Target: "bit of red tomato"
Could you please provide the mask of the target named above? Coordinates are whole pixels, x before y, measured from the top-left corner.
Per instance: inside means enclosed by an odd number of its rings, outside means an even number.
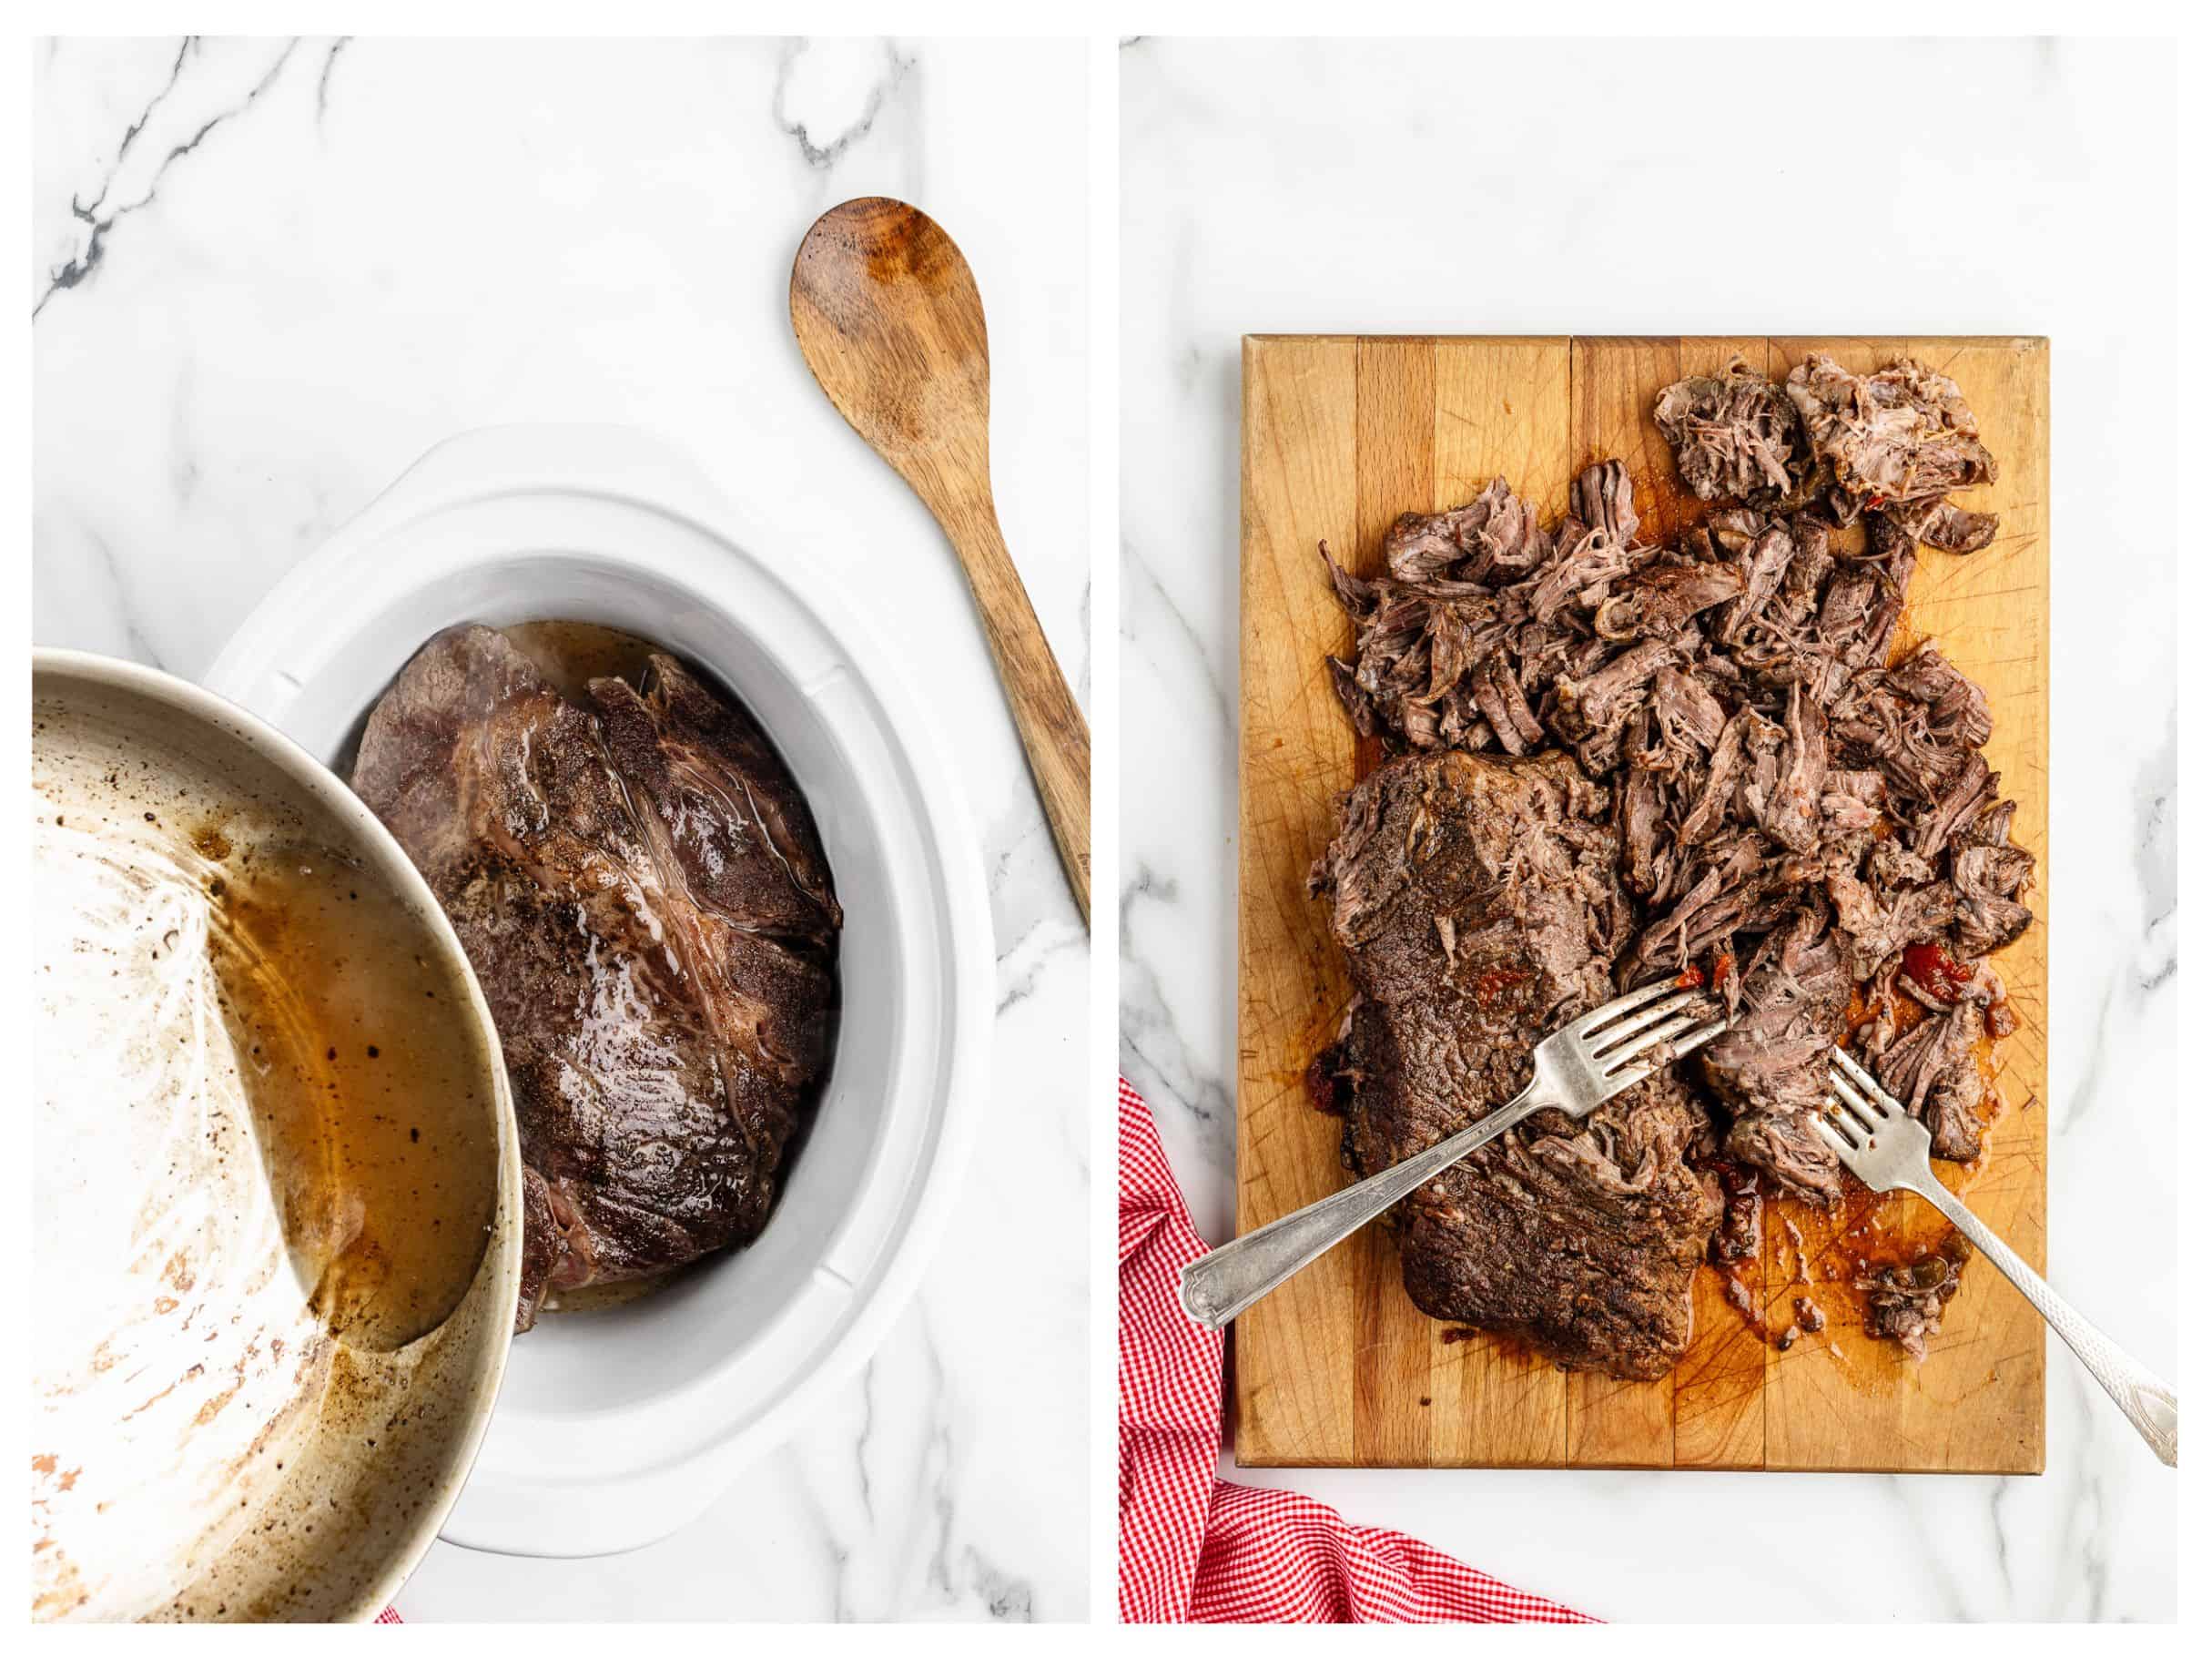
[[[1706,981],[1703,972],[1694,964],[1690,964],[1679,974],[1675,981],[1678,989],[1702,989]]]
[[[1953,958],[1940,944],[1931,942],[1911,945],[1905,950],[1903,963],[1905,973],[1931,994],[1945,1000],[1954,999],[1960,988],[1972,981],[1974,972]]]
[[[1476,988],[1478,999],[1486,1004],[1492,1002],[1507,989],[1529,978],[1530,974],[1527,971],[1501,968],[1483,974],[1476,980]]]

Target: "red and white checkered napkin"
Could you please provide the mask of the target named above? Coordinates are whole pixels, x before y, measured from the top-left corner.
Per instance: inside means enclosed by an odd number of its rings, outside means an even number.
[[[1594,1619],[1510,1587],[1396,1531],[1350,1525],[1333,1510],[1296,1493],[1230,1485],[1215,1478],[1221,1438],[1223,1337],[1192,1323],[1176,1297],[1181,1268],[1204,1251],[1161,1147],[1149,1109],[1125,1081],[1120,1085],[1120,1613],[1124,1622],[1471,1621],[1589,1622]]]

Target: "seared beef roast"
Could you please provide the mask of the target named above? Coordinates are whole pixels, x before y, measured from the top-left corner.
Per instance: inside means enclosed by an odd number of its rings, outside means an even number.
[[[1617,844],[1606,798],[1563,754],[1512,761],[1457,752],[1405,757],[1376,770],[1347,797],[1338,834],[1314,873],[1315,890],[1334,896],[1333,926],[1358,990],[1340,1042],[1315,1064],[1323,1093],[1342,1092],[1347,1161],[1357,1174],[1374,1174],[1466,1126],[1515,1096],[1533,1074],[1532,1046],[1559,1023],[1610,999],[1613,963],[1633,932],[1630,908],[1616,877]],[[1705,1113],[1670,1069],[1612,1099],[1582,1122],[1545,1112],[1421,1188],[1397,1209],[1405,1289],[1427,1315],[1512,1332],[1562,1365],[1643,1379],[1666,1374],[1686,1347],[1691,1329],[1689,1282],[1721,1212],[1718,1180],[1690,1169],[1685,1156],[1706,1127]]]
[[[785,1151],[826,1060],[839,912],[813,821],[790,777],[755,722],[666,656],[654,656],[639,686],[608,676],[590,682],[588,707],[566,699],[504,635],[468,625],[437,635],[411,659],[368,719],[352,782],[422,871],[453,924],[490,1004],[510,1072],[524,1164],[524,1273],[516,1328],[528,1329],[549,1291],[647,1276],[756,1236],[767,1218]]]
[[[1995,520],[1952,506],[1945,494],[1995,475],[1955,383],[1909,361],[1862,378],[1816,356],[1777,387],[1740,363],[1662,391],[1654,412],[1692,493],[1720,504],[1669,548],[1643,544],[1625,467],[1608,460],[1577,478],[1568,515],[1547,531],[1499,479],[1466,508],[1400,520],[1385,540],[1385,573],[1368,580],[1327,564],[1356,631],[1353,656],[1331,662],[1337,690],[1356,729],[1425,762],[1456,756],[1551,754],[1546,777],[1574,776],[1559,842],[1608,863],[1613,880],[1573,887],[1589,950],[1573,965],[1610,977],[1577,1007],[1661,976],[1700,972],[1725,1000],[1733,1028],[1698,1054],[1693,1070],[1728,1114],[1724,1151],[1782,1190],[1824,1204],[1840,1195],[1839,1164],[1811,1127],[1826,1099],[1826,1052],[1844,1039],[1930,1128],[1939,1154],[1967,1159],[1980,1147],[1987,1041],[2009,1032],[2013,1016],[1986,956],[2024,930],[2034,859],[2009,840],[2013,809],[1981,752],[1993,728],[1986,697],[1930,643],[1891,661],[1920,546],[1970,553],[1994,537]],[[1338,926],[1363,994],[1334,1063],[1351,1079],[1354,1161],[1364,1172],[1385,1164],[1511,1093],[1409,1066],[1406,1006],[1454,1063],[1471,1037],[1520,1053],[1566,1014],[1514,1003],[1526,1024],[1476,1025],[1459,1001],[1385,1000],[1372,986],[1391,954],[1347,930],[1344,871],[1395,789],[1415,794],[1421,835],[1479,841],[1493,812],[1531,821],[1533,808],[1504,785],[1446,784],[1406,757],[1348,797],[1333,853]],[[1639,1373],[1662,1347],[1618,1321],[1560,1336],[1555,1266],[1501,1228],[1534,1225],[1526,1196],[1511,1215],[1486,1217],[1446,1188],[1408,1220],[1407,1280],[1423,1306],[1493,1327],[1515,1327],[1562,1359]],[[1554,944],[1520,895],[1518,918],[1489,920],[1547,958]],[[1431,929],[1448,960],[1467,922],[1441,907]],[[1413,869],[1416,846],[1360,854]],[[1688,1179],[1676,1145],[1652,1180]]]

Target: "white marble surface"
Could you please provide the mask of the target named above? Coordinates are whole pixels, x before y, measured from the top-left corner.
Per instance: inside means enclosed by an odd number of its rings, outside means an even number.
[[[1086,1244],[1076,1225],[1089,1179],[1083,1086],[1086,938],[1064,888],[957,564],[916,500],[848,431],[812,383],[790,338],[786,287],[796,242],[817,212],[849,196],[886,192],[923,203],[961,241],[985,292],[992,338],[999,499],[1009,540],[1055,649],[1087,699],[1088,582],[1082,534],[1064,503],[1085,499],[1085,266],[1049,250],[1084,246],[1085,93],[1081,44],[750,41],[537,44],[66,42],[36,48],[34,260],[36,480],[34,637],[198,672],[268,587],[432,442],[463,428],[516,420],[628,422],[670,436],[764,519],[837,526],[841,573],[959,738],[962,769],[989,872],[1001,977],[993,1121],[974,1158],[969,1193],[915,1301],[866,1371],[702,1520],[661,1545],[621,1559],[541,1563],[438,1547],[399,1600],[410,1619],[1067,1617],[1086,1616]]]
[[[1202,1233],[1228,1235],[1233,1163],[1238,341],[1243,332],[2044,332],[2053,339],[2053,846],[2045,899],[2051,940],[2050,1257],[2055,1282],[2137,1356],[2171,1377],[2176,1367],[2176,535],[2173,522],[2173,66],[2159,45],[1729,43],[1194,44],[1146,39],[1122,47],[1122,1065],[1151,1100]],[[1362,1521],[1399,1525],[1508,1580],[1615,1620],[2171,1619],[2176,1613],[2176,1486],[2055,1341],[2050,1354],[2048,1473],[2037,1479],[1528,1472],[1224,1472],[1309,1491]],[[1771,236],[1729,229],[1722,195],[1768,205]],[[1810,1568],[1848,1541],[1859,1569]]]

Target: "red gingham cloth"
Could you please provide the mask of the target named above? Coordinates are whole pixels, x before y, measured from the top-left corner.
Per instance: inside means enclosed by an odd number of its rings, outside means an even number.
[[[400,1624],[404,1621],[394,1606],[386,1606],[373,1621],[375,1624]]]
[[[1349,1524],[1333,1510],[1296,1493],[1231,1485],[1215,1478],[1222,1428],[1223,1335],[1200,1328],[1182,1310],[1177,1295],[1180,1269],[1204,1251],[1162,1150],[1151,1113],[1124,1080],[1120,1083],[1120,1614],[1123,1622],[1457,1621],[1590,1622],[1596,1620],[1507,1585],[1399,1532]]]

